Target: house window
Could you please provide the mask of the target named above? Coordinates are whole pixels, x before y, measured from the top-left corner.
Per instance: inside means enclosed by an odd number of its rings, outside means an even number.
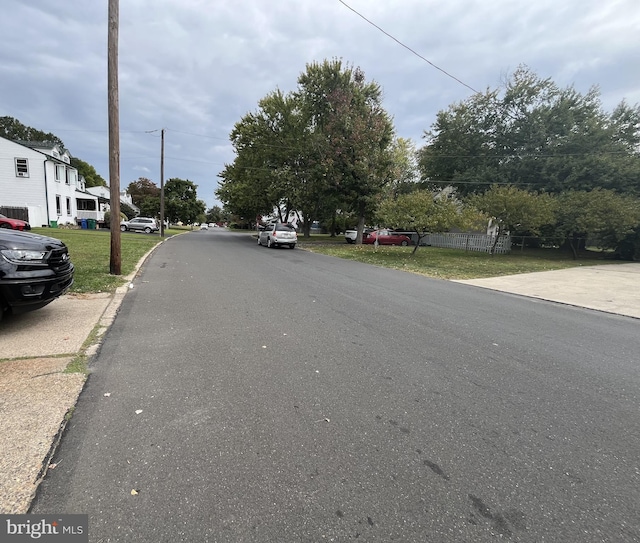
[[[58,183],[59,182],[65,177],[65,167],[62,165],[56,165],[55,170],[55,179]]]
[[[77,171],[72,169],[68,169],[67,172],[68,180],[68,184],[73,185],[77,185]]]
[[[58,195],[56,195],[56,212],[58,216],[60,216],[62,215],[61,210],[61,197]]]
[[[67,215],[69,215],[70,216],[72,214],[71,209],[71,198],[66,197],[66,203]]]
[[[24,158],[15,158],[15,168],[17,177],[29,177],[28,159]]]
[[[89,211],[96,211],[96,204],[95,200],[90,200],[78,199],[77,202],[77,206],[78,210]]]

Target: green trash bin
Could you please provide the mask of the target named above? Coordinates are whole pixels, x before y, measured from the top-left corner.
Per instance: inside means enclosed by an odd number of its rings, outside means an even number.
[[[96,220],[94,219],[88,219],[87,222],[88,229],[96,229]]]
[[[58,225],[57,221],[50,221],[50,228],[57,228],[58,226]]]

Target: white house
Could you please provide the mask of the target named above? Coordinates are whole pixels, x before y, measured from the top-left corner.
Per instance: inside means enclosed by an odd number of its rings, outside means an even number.
[[[66,224],[77,224],[79,219],[86,218],[101,220],[97,197],[85,191],[84,180],[70,164],[70,154],[54,143],[16,142],[0,137],[0,212],[13,217],[27,220],[33,226],[54,226]]]
[[[90,187],[86,189],[87,192],[98,197],[99,201],[99,208],[103,213],[103,218],[105,212],[110,210],[110,187],[96,186],[94,187]],[[120,190],[120,203],[125,204],[132,208],[137,214],[141,210],[133,203],[131,195],[130,196],[126,190]]]

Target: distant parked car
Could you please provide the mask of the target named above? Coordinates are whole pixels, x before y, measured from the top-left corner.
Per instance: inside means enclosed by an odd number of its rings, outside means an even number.
[[[381,245],[396,245],[407,246],[411,244],[411,240],[408,236],[385,229],[381,229],[372,232],[362,240],[364,244],[373,244],[377,241]]]
[[[0,228],[12,229],[14,230],[27,231],[31,229],[30,223],[19,219],[10,218],[0,213]]]
[[[345,240],[349,243],[355,243],[357,236],[357,230],[346,230],[345,233]],[[365,228],[363,232],[363,239],[371,232],[375,230],[371,228]]]
[[[16,314],[42,308],[67,291],[73,283],[74,267],[70,260],[67,247],[62,241],[33,233],[10,230],[0,230],[0,320],[5,312],[9,311]]]
[[[200,226],[200,230],[208,230],[208,224],[206,223],[202,223]]]
[[[283,223],[272,223],[265,226],[258,234],[258,244],[273,248],[285,245],[292,249],[294,249],[297,242],[297,234],[295,228],[289,224]]]
[[[159,227],[155,219],[151,218],[143,217],[136,217],[128,221],[122,221],[120,225],[121,231],[144,231],[145,233],[149,233],[159,231]]]

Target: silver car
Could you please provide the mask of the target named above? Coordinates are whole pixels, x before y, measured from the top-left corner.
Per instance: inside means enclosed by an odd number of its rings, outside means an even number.
[[[258,244],[273,248],[285,245],[292,249],[294,249],[297,242],[297,236],[295,228],[289,224],[281,223],[272,223],[265,226],[265,228],[258,233]]]
[[[123,232],[131,230],[134,231],[143,231],[147,233],[155,232],[159,230],[159,227],[155,219],[151,218],[143,217],[136,217],[128,221],[121,221],[120,228]]]

